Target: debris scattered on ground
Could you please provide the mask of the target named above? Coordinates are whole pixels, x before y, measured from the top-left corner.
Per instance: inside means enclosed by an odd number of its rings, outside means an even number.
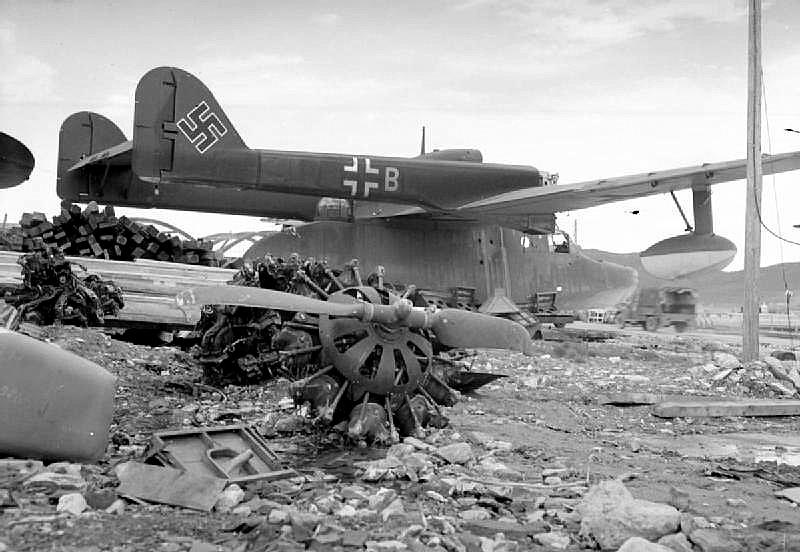
[[[260,479],[273,480],[297,476],[294,470],[284,469],[278,457],[270,448],[262,436],[253,428],[245,424],[227,426],[207,427],[200,430],[185,430],[165,432],[155,432],[152,437],[151,448],[148,455],[150,463],[155,463],[203,476],[217,477],[233,482],[256,481]],[[243,408],[236,412],[218,413],[217,418],[247,415]]]
[[[117,492],[121,495],[126,495],[153,502],[195,509],[203,511],[210,511],[220,498],[220,494],[228,483],[225,479],[199,475],[184,471],[133,462],[126,462],[116,466],[115,473],[120,482]]]
[[[776,497],[784,498],[796,504],[800,505],[800,487],[794,487],[790,488],[786,488],[775,492]]]
[[[734,401],[707,400],[703,401],[696,400],[677,402],[665,402],[655,405],[653,411],[654,415],[665,418],[686,417],[718,417],[741,416],[795,416],[800,415],[800,400],[773,400],[741,399]]]
[[[411,313],[415,302],[425,301],[412,285],[406,289],[384,281],[380,273],[363,277],[356,259],[333,271],[325,261],[293,255],[286,259],[269,256],[241,269],[232,282],[237,288],[215,288],[210,300],[226,304],[207,306],[196,331],[201,335],[198,358],[204,369],[205,381],[213,385],[262,383],[282,377],[292,380],[292,395],[318,423],[336,425],[345,422],[348,439],[359,444],[387,444],[396,442],[399,437],[418,434],[426,427],[444,427],[448,423],[439,406],[453,406],[461,395],[448,384],[452,381],[471,392],[503,376],[462,369],[461,363],[445,355],[433,355],[433,348],[453,347],[440,333],[457,334],[490,335],[493,343],[503,341],[518,328],[524,343],[530,343],[530,337],[518,324],[461,308],[428,314],[420,308],[412,311],[421,318],[395,315],[378,324],[377,311],[405,305]],[[324,309],[353,303],[371,310],[368,319],[348,311],[333,316]],[[286,418],[276,425],[276,431],[293,431],[300,426],[300,418]],[[449,323],[436,323],[438,313],[447,316]],[[252,286],[270,291],[250,293]],[[259,298],[275,308],[262,308]],[[363,286],[377,280],[382,287]],[[462,321],[453,323],[453,316]]]
[[[656,394],[646,393],[627,392],[623,393],[611,393],[598,397],[598,404],[604,405],[623,406],[634,406],[655,404],[663,400],[662,396]]]
[[[660,543],[655,543],[640,537],[630,537],[618,548],[618,552],[674,552],[675,549]],[[691,551],[691,545],[689,545],[689,551]]]
[[[677,532],[680,525],[680,512],[672,506],[636,499],[632,496],[623,483],[617,480],[610,480],[599,483],[591,488],[576,508],[581,520],[580,534],[595,540],[602,549],[616,549],[631,537],[641,537],[651,540],[656,540],[663,536]]]
[[[796,417],[704,418],[659,418],[651,415],[651,406],[600,404],[597,397],[640,393],[668,397],[679,395],[718,399],[765,398],[756,387],[727,386],[737,369],[716,385],[712,378],[723,369],[712,362],[714,351],[737,352],[727,346],[684,336],[668,341],[658,335],[592,344],[537,343],[537,356],[476,350],[464,358],[474,371],[506,374],[441,410],[453,422],[449,428],[431,428],[387,446],[365,447],[346,438],[346,428],[315,424],[303,402],[295,402],[292,381],[279,377],[259,386],[202,385],[202,369],[189,354],[171,347],[150,347],[117,341],[98,330],[69,327],[41,327],[39,337],[101,365],[119,378],[107,451],[98,464],[53,463],[22,459],[0,460],[0,541],[10,550],[73,548],[89,551],[140,549],[167,551],[323,550],[500,551],[597,549],[601,540],[623,550],[753,550],[799,546],[800,513],[788,500],[773,493],[800,485],[800,468],[791,467],[800,423]],[[180,434],[211,437],[193,458],[207,462],[207,450],[231,448],[218,459],[223,469],[245,449],[207,431],[224,428],[232,435],[244,427],[258,435],[284,464],[296,470],[291,478],[229,481],[218,476],[191,490],[181,500],[202,500],[202,509],[164,504],[162,494],[175,503],[173,480],[142,475],[170,467],[145,464],[171,450],[152,446],[156,434],[170,438]],[[694,455],[658,443],[711,442],[732,432],[773,434],[775,444],[765,453],[776,454],[781,463],[745,455],[731,445],[719,460],[706,449]],[[521,383],[535,377],[536,387]]]

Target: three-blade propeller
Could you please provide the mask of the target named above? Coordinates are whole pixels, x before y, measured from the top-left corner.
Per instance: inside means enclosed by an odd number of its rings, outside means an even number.
[[[323,301],[299,295],[254,287],[227,286],[200,286],[185,290],[176,297],[178,305],[203,304],[221,304],[245,306],[350,318],[392,326],[401,326],[430,329],[441,343],[447,347],[508,349],[530,354],[532,350],[532,341],[526,329],[521,325],[510,320],[464,310],[447,308],[434,311],[414,306],[406,299],[399,299],[388,306],[355,300],[351,303],[341,303],[330,301]]]

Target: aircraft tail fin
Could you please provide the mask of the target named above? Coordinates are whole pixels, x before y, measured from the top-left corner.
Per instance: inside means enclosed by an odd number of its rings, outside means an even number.
[[[127,142],[127,138],[117,125],[102,115],[86,111],[73,113],[62,123],[59,135],[59,149],[57,169],[57,192],[60,198],[76,201],[83,201],[87,186],[86,177],[70,170],[78,164],[97,154],[114,147],[123,145]]]
[[[160,67],[150,71],[143,76],[136,88],[133,143],[133,171],[142,179],[161,177],[162,172],[202,170],[203,166],[213,167],[215,158],[219,152],[247,147],[208,88],[195,76],[178,68]]]

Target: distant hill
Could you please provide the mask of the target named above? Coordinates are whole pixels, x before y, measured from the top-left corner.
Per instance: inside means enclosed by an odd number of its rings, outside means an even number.
[[[679,280],[662,280],[651,275],[643,269],[638,253],[614,253],[593,249],[582,249],[585,255],[598,261],[611,262],[634,268],[638,271],[640,287],[652,287],[682,285],[696,289],[704,307],[716,310],[739,310],[742,304],[743,284],[744,280],[743,271],[727,272],[715,272],[708,274],[702,274]],[[792,301],[793,309],[800,308],[800,263],[785,263],[762,268],[759,277],[759,284],[761,300],[769,305],[785,305],[785,290],[782,269],[785,269],[789,289],[796,293]]]

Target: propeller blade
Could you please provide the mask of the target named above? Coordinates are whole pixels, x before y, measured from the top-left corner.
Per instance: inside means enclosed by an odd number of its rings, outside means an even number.
[[[361,303],[337,303],[323,301],[300,295],[255,287],[228,285],[219,286],[199,286],[184,290],[176,298],[179,305],[202,304],[220,304],[245,306],[288,311],[292,311],[340,316],[358,317],[362,311]]]
[[[34,167],[34,158],[29,149],[19,141],[12,137],[4,133],[0,132],[0,189],[12,187],[21,183],[28,179]]]
[[[474,312],[456,309],[443,309],[434,313],[432,322],[430,326],[439,341],[446,346],[466,348],[490,348],[514,350],[528,354],[532,353],[533,344],[527,330],[521,325],[510,320]]]
[[[403,325],[415,328],[430,327],[440,342],[449,347],[510,349],[530,354],[532,350],[532,341],[526,329],[518,323],[503,318],[457,309],[444,309],[432,313],[425,309],[413,308],[408,301],[399,301],[392,305],[375,305],[361,301],[345,302],[323,301],[295,294],[254,287],[228,285],[216,286],[199,286],[184,290],[175,297],[179,306],[197,304],[216,304],[235,305],[328,315],[338,317],[346,317],[392,325]]]

